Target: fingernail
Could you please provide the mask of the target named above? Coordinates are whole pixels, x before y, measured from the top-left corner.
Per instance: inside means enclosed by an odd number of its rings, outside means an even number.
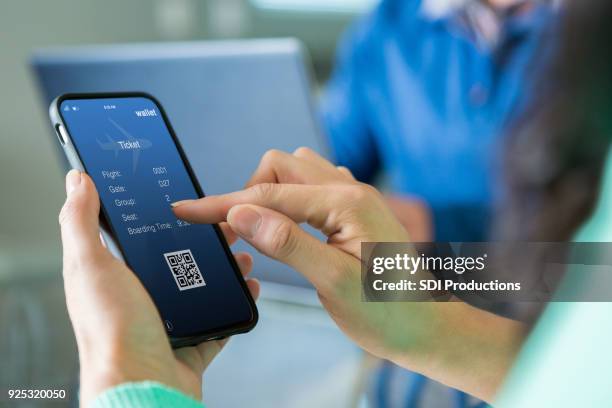
[[[181,206],[185,204],[191,203],[197,200],[184,200],[180,201],[174,202],[169,205],[173,208],[175,208]]]
[[[81,172],[77,170],[73,169],[67,173],[66,178],[66,191],[69,196],[77,187],[78,187],[81,182]]]
[[[262,222],[262,218],[260,214],[249,206],[237,206],[230,209],[229,214],[228,212],[227,220],[233,230],[245,238],[253,238],[256,234]]]

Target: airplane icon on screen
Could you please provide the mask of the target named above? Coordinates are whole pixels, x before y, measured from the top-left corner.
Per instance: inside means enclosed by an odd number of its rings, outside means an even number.
[[[108,133],[105,133],[107,141],[102,142],[96,138],[96,141],[102,150],[109,151],[113,151],[117,158],[120,151],[126,150],[126,146],[133,146],[128,150],[132,150],[132,164],[133,172],[135,174],[140,154],[140,151],[150,148],[153,144],[150,140],[142,138],[136,138],[112,119],[110,117],[109,120],[113,125],[125,138],[125,140],[121,141],[114,140]]]

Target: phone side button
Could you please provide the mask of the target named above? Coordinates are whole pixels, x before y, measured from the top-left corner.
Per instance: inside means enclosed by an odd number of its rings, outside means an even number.
[[[65,129],[61,124],[57,124],[55,127],[58,138],[62,146],[66,145],[68,138]]]
[[[173,330],[173,325],[170,320],[165,320],[164,323],[165,329],[166,327],[167,332],[172,332]]]

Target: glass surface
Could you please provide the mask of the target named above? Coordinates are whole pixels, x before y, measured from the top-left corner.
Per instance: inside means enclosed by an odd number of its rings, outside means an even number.
[[[128,264],[133,269],[153,298],[169,332],[174,336],[188,336],[232,324],[245,323],[251,319],[251,308],[236,274],[213,227],[209,225],[193,225],[177,219],[171,210],[170,203],[187,199],[196,199],[198,195],[183,161],[157,106],[152,100],[142,97],[64,100],[61,104],[60,109],[69,133],[87,172],[95,182],[105,211]]]

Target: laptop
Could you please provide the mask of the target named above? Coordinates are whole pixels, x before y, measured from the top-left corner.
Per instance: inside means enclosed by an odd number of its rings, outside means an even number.
[[[241,189],[257,166],[262,155],[271,148],[290,152],[301,146],[307,146],[328,157],[328,150],[320,131],[313,107],[311,84],[307,57],[302,45],[295,39],[104,45],[41,49],[35,52],[31,59],[31,65],[39,84],[45,110],[57,95],[72,92],[144,91],[156,97],[164,107],[205,193],[217,194]],[[254,275],[265,281],[300,287],[310,287],[306,280],[295,271],[258,253],[244,243],[238,243],[234,250],[246,250],[255,257]],[[63,159],[58,147],[58,158]],[[48,137],[56,137],[51,131]]]

